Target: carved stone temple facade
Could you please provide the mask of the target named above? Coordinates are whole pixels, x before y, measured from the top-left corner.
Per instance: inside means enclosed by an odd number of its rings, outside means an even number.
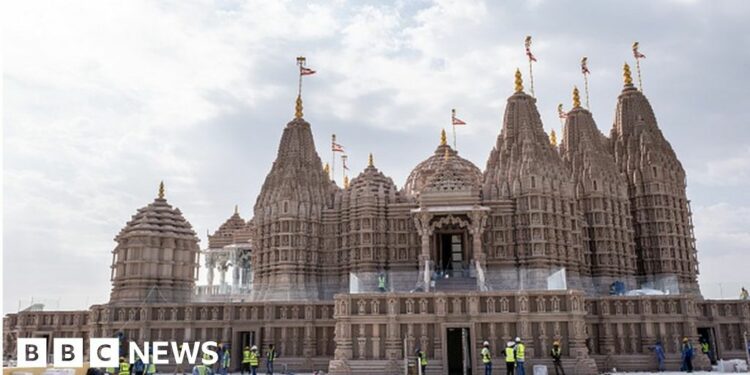
[[[559,144],[545,132],[534,98],[524,91],[520,72],[516,72],[515,92],[508,98],[501,129],[483,170],[464,158],[441,137],[433,153],[414,168],[401,189],[373,161],[344,188],[334,183],[322,163],[313,139],[313,126],[303,118],[301,97],[297,98],[296,117],[284,127],[278,152],[255,203],[253,217],[246,221],[236,212],[211,236],[203,253],[210,285],[196,286],[200,242],[181,212],[167,203],[162,190],[155,201],[137,212],[118,236],[113,255],[111,300],[82,311],[24,311],[4,317],[5,353],[14,353],[17,337],[111,337],[119,332],[134,342],[161,340],[214,340],[231,345],[236,363],[243,345],[276,345],[281,355],[277,362],[297,371],[320,369],[339,374],[404,373],[404,358],[413,359],[416,347],[427,352],[429,374],[434,374],[481,373],[479,351],[487,340],[496,359],[507,342],[519,335],[527,345],[527,366],[551,363],[548,353],[553,340],[562,342],[564,364],[569,373],[594,374],[603,369],[640,370],[657,368],[650,347],[659,339],[665,344],[668,368],[678,368],[681,339],[706,337],[719,358],[744,358],[743,331],[750,331],[750,301],[702,299],[697,282],[698,265],[684,169],[661,132],[647,98],[633,85],[626,65],[623,90],[619,97],[609,138],[600,132],[590,112],[581,106],[576,89]],[[697,356],[697,367],[708,367],[705,356]],[[379,277],[386,278],[385,291],[379,291]],[[620,292],[654,290],[648,295]]]

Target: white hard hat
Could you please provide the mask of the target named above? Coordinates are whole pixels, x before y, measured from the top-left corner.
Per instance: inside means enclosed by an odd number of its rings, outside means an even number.
[[[521,342],[521,341],[520,337],[516,337],[515,340],[515,342]]]
[[[512,347],[514,344],[514,342],[513,341],[509,341],[507,344],[508,347]]]
[[[484,341],[483,344],[483,346],[489,346],[490,345],[488,341]]]
[[[254,344],[251,348],[251,350],[258,350],[257,346],[255,345]]]

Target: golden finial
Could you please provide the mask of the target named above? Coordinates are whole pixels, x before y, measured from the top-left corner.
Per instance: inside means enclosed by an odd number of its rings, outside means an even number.
[[[447,144],[447,140],[446,133],[444,129],[441,130],[440,144],[441,146],[445,146]]]
[[[368,167],[374,167],[374,163],[373,154],[371,153],[369,153],[368,160]]]
[[[518,67],[515,73],[515,92],[522,92],[523,90],[523,82],[520,70]]]
[[[299,94],[296,100],[295,111],[295,119],[302,119],[303,115],[303,109],[302,100],[300,95]]]
[[[330,178],[330,167],[329,163],[326,162],[323,169],[326,175],[326,176]]]
[[[163,181],[161,181],[159,187],[158,194],[158,198],[160,199],[164,199],[165,191],[164,185]]]
[[[552,146],[557,146],[557,138],[556,133],[554,129],[552,129],[549,136],[550,142]]]
[[[623,76],[625,85],[632,85],[632,79],[630,67],[627,63],[624,63],[623,70]]]
[[[573,107],[576,108],[580,107],[581,106],[579,90],[578,90],[577,86],[574,86],[573,93]]]
[[[350,185],[348,176],[345,176],[344,179],[344,187],[345,189],[349,188],[349,184]]]

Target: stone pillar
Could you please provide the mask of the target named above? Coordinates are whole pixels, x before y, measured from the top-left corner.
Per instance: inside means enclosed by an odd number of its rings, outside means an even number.
[[[425,212],[418,212],[415,216],[415,225],[421,238],[421,252],[419,258],[419,270],[422,274],[422,276],[419,280],[419,284],[423,284],[423,288],[426,293],[430,290],[430,284],[432,269],[432,263],[430,257],[430,238],[433,234],[433,230],[430,225],[430,221],[432,218],[432,214]]]
[[[209,286],[213,286],[214,270],[214,263],[213,256],[209,253],[207,253],[205,259],[205,265],[207,269],[207,281]]]
[[[478,206],[475,205],[473,210],[469,214],[471,221],[470,232],[472,236],[473,246],[473,259],[476,270],[477,286],[480,291],[487,291],[486,278],[485,274],[486,268],[486,255],[482,246],[482,235],[486,226],[487,218],[487,212],[480,210]]]

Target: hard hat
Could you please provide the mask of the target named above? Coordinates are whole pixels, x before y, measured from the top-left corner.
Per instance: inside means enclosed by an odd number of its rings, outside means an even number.
[[[521,341],[520,337],[516,337],[515,340],[515,342],[521,342]]]
[[[683,338],[683,342],[687,342],[689,340],[687,339],[689,338],[685,337]]]
[[[123,361],[126,359],[124,357],[120,357],[120,360]]]
[[[258,350],[257,346],[253,345],[251,349],[252,350]]]
[[[245,346],[246,351],[247,349],[251,349],[250,348],[249,346]]]
[[[483,344],[483,346],[489,346],[490,345],[488,341],[484,341]]]
[[[509,341],[507,344],[507,347],[511,347],[515,344],[514,343],[513,341]]]
[[[560,345],[559,341],[554,341],[553,344],[554,346],[558,346]]]

